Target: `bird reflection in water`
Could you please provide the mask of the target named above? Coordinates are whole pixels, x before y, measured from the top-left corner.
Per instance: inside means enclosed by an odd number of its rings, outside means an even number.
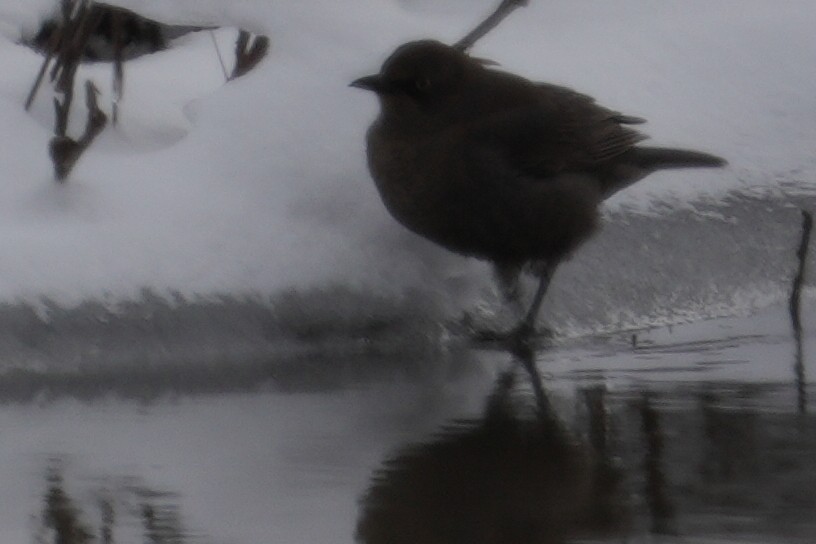
[[[531,352],[516,353],[522,366],[531,372],[535,395],[526,395],[517,387],[518,375],[512,370],[499,375],[480,419],[453,421],[427,442],[406,447],[389,459],[375,475],[361,502],[361,513],[357,527],[357,540],[367,544],[398,543],[557,543],[572,538],[613,532],[625,516],[614,509],[622,502],[615,499],[619,487],[610,463],[601,460],[592,447],[580,441],[567,428],[554,411],[534,367]]]

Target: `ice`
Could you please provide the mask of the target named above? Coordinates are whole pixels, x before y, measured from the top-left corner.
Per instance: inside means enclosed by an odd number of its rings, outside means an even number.
[[[522,468],[517,481],[526,482],[533,463],[545,466],[558,456],[527,457],[483,447],[494,454],[482,463],[462,462],[443,453],[480,452],[468,439],[468,430],[481,423],[504,373],[516,368],[516,388],[510,401],[518,427],[499,417],[489,421],[503,447],[515,436],[531,436],[529,379],[508,353],[453,350],[447,353],[344,359],[333,354],[303,360],[291,374],[281,367],[242,384],[232,371],[209,383],[175,379],[158,367],[144,364],[125,377],[67,379],[56,376],[33,402],[17,401],[16,391],[0,390],[0,499],[0,541],[27,543],[36,532],[36,518],[45,510],[48,470],[60,470],[65,492],[97,535],[100,497],[114,499],[116,542],[143,542],[149,533],[140,513],[144,504],[177,506],[184,535],[220,542],[351,542],[355,523],[366,511],[360,499],[370,486],[383,484],[404,465],[393,461],[399,452],[441,451],[445,471],[477,471],[464,480],[474,485],[453,491],[470,494],[489,511],[499,493],[485,493],[480,476],[500,485],[495,473],[506,463]],[[816,529],[812,523],[813,454],[816,449],[813,415],[796,414],[797,383],[786,308],[775,307],[749,318],[733,318],[640,332],[635,347],[622,335],[540,351],[537,359],[554,412],[579,447],[587,447],[585,395],[603,388],[610,453],[624,476],[621,504],[633,519],[621,530],[635,542],[725,542],[726,534],[739,543],[755,534],[758,542],[811,542]],[[648,535],[644,456],[647,447],[638,406],[648,397],[659,414],[664,440],[660,458],[681,536]],[[568,503],[559,478],[546,481],[524,497],[557,496]],[[407,511],[438,505],[443,496],[418,493],[408,495]],[[471,450],[433,447],[459,432]],[[702,471],[727,461],[729,478],[711,476]],[[146,396],[140,387],[158,373],[163,377]],[[810,354],[816,345],[809,333],[804,350]],[[455,519],[473,511],[466,509],[449,514]],[[464,519],[461,526],[472,526],[482,519]],[[811,322],[814,308],[807,308],[804,317]],[[220,361],[220,367],[229,371],[231,361]],[[746,523],[734,525],[735,513]],[[621,541],[614,536],[597,542]]]

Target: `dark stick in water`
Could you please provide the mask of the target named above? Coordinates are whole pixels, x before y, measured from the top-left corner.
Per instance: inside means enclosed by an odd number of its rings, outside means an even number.
[[[795,369],[798,397],[798,411],[802,414],[806,413],[807,403],[802,337],[801,313],[800,302],[802,285],[804,278],[808,247],[813,223],[812,214],[805,210],[801,210],[803,219],[802,228],[802,233],[799,247],[797,251],[798,262],[798,269],[794,279],[789,304],[796,348],[795,361]]]

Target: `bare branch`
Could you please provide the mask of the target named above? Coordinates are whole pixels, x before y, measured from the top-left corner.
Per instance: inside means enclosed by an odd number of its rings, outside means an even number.
[[[63,34],[62,28],[57,27],[52,33],[48,40],[46,56],[30,91],[25,104],[25,111],[29,110],[35,98],[50,63],[54,55],[59,49]]]
[[[55,136],[50,143],[49,150],[55,170],[56,179],[61,182],[67,178],[76,163],[84,152],[102,131],[107,123],[107,116],[99,109],[97,96],[99,92],[91,81],[87,81],[85,86],[86,94],[86,103],[89,110],[84,133],[78,141],[63,134]],[[57,105],[58,111],[61,106]]]
[[[225,63],[219,47],[213,30],[210,30],[209,33],[217,55],[224,77],[225,81],[229,81],[229,77]]]
[[[101,20],[101,11],[91,9],[91,1],[78,1],[73,4],[67,0],[63,4],[64,13],[68,14],[69,18],[63,21],[61,30],[55,31],[63,36],[58,41],[59,47],[55,51],[55,62],[51,72],[51,78],[55,83],[55,90],[63,95],[61,100],[55,99],[55,136],[60,137],[67,135],[69,113],[73,99],[74,92],[73,88],[75,76],[84,50],[91,35]],[[77,6],[72,10],[72,5]]]
[[[92,142],[102,131],[107,123],[107,115],[99,108],[98,101],[99,90],[89,79],[86,83],[86,105],[88,109],[88,114],[85,131],[80,141],[83,146],[89,146]]]
[[[454,45],[454,47],[463,51],[467,51],[480,39],[496,26],[518,7],[524,7],[528,5],[529,0],[503,0],[494,12],[468,34]]]
[[[55,83],[55,89],[62,93],[73,84],[74,76],[87,42],[98,23],[98,17],[94,18],[89,3],[80,1],[73,17],[63,21],[63,34],[64,38],[57,53],[57,60],[51,74],[52,79]]]
[[[119,103],[123,97],[124,87],[124,64],[123,60],[124,42],[124,12],[117,10],[113,10],[112,14],[113,54],[113,75],[112,118],[112,123],[115,127],[118,122],[118,113]]]
[[[58,136],[65,136],[67,132],[71,104],[73,100],[73,87],[69,87],[63,94],[62,100],[54,97],[55,119],[55,126],[54,133]]]

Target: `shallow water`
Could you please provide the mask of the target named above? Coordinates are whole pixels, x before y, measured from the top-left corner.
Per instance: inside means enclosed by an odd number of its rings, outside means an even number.
[[[812,542],[816,535],[816,426],[807,376],[813,372],[808,356],[816,351],[809,304],[805,313],[804,369],[797,370],[787,311],[780,306],[750,317],[713,320],[674,328],[570,341],[539,349],[534,358],[545,388],[538,392],[521,362],[504,352],[452,343],[426,353],[309,356],[281,368],[230,381],[228,360],[185,387],[188,373],[174,380],[171,373],[144,368],[140,380],[98,378],[87,383],[57,377],[32,385],[22,398],[6,382],[0,416],[0,532],[1,542],[56,542],[57,531],[70,542],[156,542],[305,543],[368,542],[554,542],[574,540],[676,542]]]

